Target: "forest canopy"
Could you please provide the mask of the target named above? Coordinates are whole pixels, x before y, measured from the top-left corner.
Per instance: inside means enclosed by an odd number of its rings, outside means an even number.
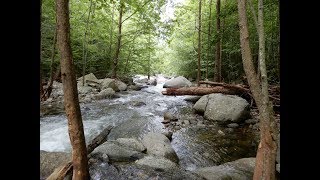
[[[109,0],[70,0],[70,9],[71,43],[74,63],[77,77],[90,73],[94,73],[99,78],[111,77],[114,62],[117,58],[117,75],[151,74],[151,75],[160,73],[172,76],[181,75],[195,80],[197,76],[198,36],[199,25],[198,14],[198,1],[192,0],[167,1],[163,0],[136,0],[132,1],[126,0],[117,1]],[[227,83],[241,80],[241,77],[245,75],[242,67],[238,20],[237,2],[233,0],[229,1],[222,0],[220,7],[220,33],[217,33],[216,22],[216,1],[206,0],[202,2],[201,19],[201,54],[201,79],[205,79],[208,72],[208,80],[213,79],[215,62],[216,41],[221,37],[221,72],[222,80]],[[279,48],[280,44],[279,25],[279,11],[278,0],[265,0],[264,5],[264,23],[265,31],[266,63],[269,83],[280,83],[280,63]],[[41,27],[41,70],[42,77],[48,80],[50,76],[51,63],[55,36],[56,22],[55,0],[43,0],[42,4]],[[251,46],[254,63],[258,64],[258,36],[255,22],[253,9],[257,9],[258,1],[250,0],[248,5],[247,12]],[[59,53],[55,49],[53,64],[54,72],[59,66]],[[120,24],[119,22],[120,10],[122,11]],[[119,35],[119,28],[121,23],[121,33]],[[120,36],[120,45],[118,42]]]

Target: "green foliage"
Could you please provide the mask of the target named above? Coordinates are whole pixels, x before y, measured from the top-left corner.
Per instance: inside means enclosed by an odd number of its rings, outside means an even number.
[[[172,4],[172,1],[164,0],[121,0],[123,7],[123,16],[121,45],[118,66],[118,74],[148,74],[149,69],[151,74],[158,73],[164,73],[168,75],[182,75],[186,77],[195,79],[197,71],[197,49],[198,1],[188,0],[181,4]],[[73,54],[73,59],[77,75],[82,77],[83,55],[83,44],[87,55],[86,73],[94,73],[98,78],[102,78],[111,73],[113,60],[116,49],[120,0],[92,0],[93,4],[87,31],[87,39],[84,43],[84,37],[89,12],[90,0],[70,0],[71,43]],[[237,2],[221,0],[221,31],[220,35],[222,39],[222,77],[225,82],[237,81],[244,74],[241,57],[239,34]],[[266,0],[264,12],[266,45],[266,59],[269,82],[279,83],[279,7],[277,0]],[[208,78],[213,79],[215,45],[218,36],[216,30],[216,1],[212,1],[212,12],[211,19],[209,19],[209,0],[203,0],[202,12],[201,69],[202,79],[205,79],[206,69],[206,64],[208,60]],[[41,27],[42,58],[41,65],[44,77],[48,78],[50,73],[51,54],[55,29],[55,0],[43,0],[42,10]],[[258,37],[251,10],[248,4],[247,10],[249,25],[250,42],[254,60],[257,65],[258,51]],[[163,14],[168,5],[175,6],[174,19],[162,18]],[[55,52],[54,68],[59,65],[59,53]],[[208,38],[209,21],[211,21],[211,39]],[[252,0],[254,7],[257,12],[257,0]]]
[[[186,0],[184,5],[177,7],[175,13],[175,18],[173,21],[172,35],[168,41],[168,45],[171,49],[170,53],[166,55],[171,59],[170,63],[171,69],[171,74],[180,74],[189,77],[196,78],[197,66],[197,54],[198,40],[196,27],[198,27],[198,1],[190,0]],[[221,18],[222,57],[222,77],[225,82],[230,82],[239,80],[244,74],[241,57],[241,52],[239,36],[237,1],[229,1],[223,0],[221,3]],[[267,0],[265,3],[265,8],[264,12],[266,44],[267,64],[268,77],[270,82],[279,82],[279,53],[278,49],[279,45],[279,10],[278,1],[274,0]],[[201,56],[201,69],[202,79],[205,79],[206,63],[208,59],[208,74],[209,80],[213,78],[214,71],[215,51],[215,45],[218,36],[216,30],[216,0],[212,4],[212,12],[211,19],[209,19],[209,0],[204,0],[202,8],[202,36],[201,45],[202,49]],[[249,21],[249,30],[251,47],[256,66],[257,65],[258,55],[258,39],[257,30],[254,23],[249,4],[247,8]],[[210,39],[208,39],[208,29],[209,21],[211,21],[212,34]],[[257,0],[252,0],[254,5],[257,13]]]
[[[83,43],[85,43],[85,50],[87,54],[86,74],[92,72],[99,78],[103,78],[111,72],[113,60],[116,48],[118,24],[120,1],[92,0],[93,4],[87,32],[87,41],[84,42],[84,36],[89,12],[90,0],[70,0],[70,7],[71,44],[73,53],[73,60],[75,67],[77,76],[82,76],[83,56]],[[156,49],[157,39],[160,35],[164,36],[165,30],[164,23],[160,22],[160,13],[162,6],[167,2],[163,0],[154,1],[150,0],[137,0],[133,1],[127,0],[122,0],[124,10],[122,28],[122,40],[120,50],[119,65],[119,72],[132,74],[139,73],[146,74],[149,69],[149,60],[154,61],[158,60],[154,56]],[[54,0],[43,0],[41,25],[42,57],[41,65],[44,77],[48,78],[50,73],[51,52],[55,27],[55,4]],[[56,52],[55,67],[59,64],[58,52]],[[157,69],[153,62],[150,62],[152,72]],[[150,35],[150,43],[146,40]],[[112,20],[113,7],[114,9],[114,15]],[[109,49],[111,44],[111,52]],[[126,63],[128,58],[128,64]]]

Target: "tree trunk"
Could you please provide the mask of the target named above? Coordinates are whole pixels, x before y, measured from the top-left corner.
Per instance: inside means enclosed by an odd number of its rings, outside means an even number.
[[[42,84],[42,77],[41,68],[42,70],[41,66],[42,54],[42,50],[41,35],[41,25],[42,21],[41,23],[42,15],[42,0],[40,0],[40,55],[39,53],[40,57],[40,102],[42,99],[42,95],[43,97],[44,92]]]
[[[166,88],[166,91],[162,91],[162,94],[165,95],[170,95],[174,96],[183,95],[198,95],[200,96],[214,93],[218,93],[234,95],[239,95],[243,93],[242,91],[238,91],[237,89],[233,88],[228,88],[220,86],[215,86],[217,87],[192,87],[174,88]]]
[[[58,45],[61,57],[61,70],[63,87],[64,97],[64,101],[65,109],[68,121],[68,128],[69,136],[72,148],[73,179],[74,180],[86,180],[90,178],[88,169],[87,152],[84,133],[82,120],[78,96],[76,77],[75,77],[72,53],[70,42],[70,34],[69,11],[69,0],[56,0],[57,8],[57,35]]]
[[[117,47],[115,55],[113,62],[113,65],[112,78],[117,78],[117,67],[119,58],[121,42],[121,38],[122,22],[123,8],[123,4],[121,0],[120,0],[120,4],[119,17],[118,28],[118,32]]]
[[[257,30],[257,33],[259,33],[258,27],[258,23],[256,11],[255,12],[254,6],[252,2],[252,0],[248,0],[248,5],[249,3],[250,8],[253,18],[255,26]]]
[[[219,82],[221,82],[221,55],[220,57],[221,51],[221,47],[220,43],[221,38],[220,29],[220,0],[217,0],[216,6],[217,18],[216,24],[217,32],[217,40],[216,47],[215,68],[214,81]]]
[[[83,74],[82,82],[82,86],[86,85],[85,84],[85,80],[86,64],[86,55],[85,50],[86,52],[88,51],[86,45],[86,41],[87,33],[89,22],[91,12],[92,4],[92,0],[90,0],[90,3],[88,15],[86,25],[84,37],[83,42],[83,69],[82,76]]]
[[[43,98],[44,90],[42,85],[42,75],[41,75],[42,73],[41,73],[41,68],[40,68],[40,101],[42,101]],[[41,66],[40,66],[41,67]]]
[[[201,63],[200,65],[201,57],[201,2],[203,1],[199,0],[199,11],[198,28],[199,26],[198,31],[198,64],[197,79],[197,85],[200,86],[200,83],[199,83],[201,76]]]
[[[249,93],[250,90],[240,85],[235,85],[229,84],[218,82],[204,81],[200,81],[200,84],[207,84],[213,86],[221,86],[232,89],[236,89],[237,91],[241,91],[243,93]]]
[[[209,17],[208,32],[208,48],[207,52],[208,51],[206,63],[206,80],[208,80],[208,60],[210,59],[211,45],[211,20],[212,12],[211,14],[212,6],[212,0],[210,0],[209,5]]]
[[[57,68],[54,79],[55,81],[62,82],[61,79],[61,68],[59,64],[57,67]]]
[[[131,56],[132,49],[129,49],[128,58],[127,56],[126,63],[124,69],[124,74],[127,74],[127,68],[129,61],[129,60]]]
[[[150,66],[151,57],[150,46],[151,46],[150,41],[151,43],[150,38],[150,29],[149,32],[148,42],[149,48],[148,46],[149,51],[148,66],[148,80],[150,80],[150,72],[151,66],[150,68],[151,64]]]
[[[262,75],[263,82],[261,87],[258,79],[256,73],[252,60],[251,49],[250,51],[249,35],[247,23],[246,9],[246,5],[245,0],[237,0],[238,2],[239,21],[240,31],[240,37],[242,57],[244,69],[245,71],[250,88],[258,108],[260,115],[260,142],[257,153],[256,160],[255,170],[253,180],[262,179],[275,180],[275,168],[276,146],[276,139],[275,125],[272,107],[268,100],[268,96],[266,76],[265,72],[266,72],[264,59],[264,55],[263,44],[264,44],[263,27],[262,5],[261,0],[259,0],[259,23],[259,43],[260,69],[263,70]]]
[[[112,57],[111,53],[112,55],[112,45],[113,41],[112,40],[113,32],[113,28],[114,14],[115,5],[113,3],[112,14],[111,21],[110,34],[110,38],[109,53],[110,57]]]
[[[47,100],[50,96],[52,91],[52,87],[54,78],[54,68],[53,66],[54,62],[55,52],[57,40],[57,27],[56,25],[54,36],[52,49],[51,56],[51,63],[50,74],[50,78],[45,94],[44,92],[44,96],[46,96],[45,100],[46,98]]]
[[[260,138],[260,142],[256,158],[256,164],[253,179],[257,180],[260,179],[275,179],[275,165],[277,145],[276,141],[277,137],[277,131],[276,133],[274,114],[271,103],[269,100],[267,75],[265,59],[265,41],[264,32],[263,9],[263,0],[258,0],[258,14],[259,48],[259,61],[261,77],[261,91],[262,89],[261,97],[261,102],[262,104],[258,106],[261,118],[260,125],[260,129],[261,133]]]

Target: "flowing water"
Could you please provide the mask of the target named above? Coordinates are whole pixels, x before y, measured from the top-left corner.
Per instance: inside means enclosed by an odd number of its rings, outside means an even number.
[[[134,137],[141,139],[147,132],[162,132],[166,131],[162,123],[164,112],[168,111],[176,114],[180,114],[201,118],[201,116],[194,114],[192,110],[192,103],[185,101],[183,96],[165,96],[161,94],[163,83],[161,83],[156,86],[149,86],[139,91],[128,91],[119,93],[120,97],[115,99],[106,99],[84,104],[80,104],[81,108],[85,136],[87,144],[106,127],[113,124],[114,127],[108,137],[110,139],[116,139],[122,137]],[[252,134],[247,127],[241,127],[233,130],[213,123],[207,122],[206,126],[190,125],[174,132],[173,139],[171,143],[179,158],[181,167],[188,170],[193,170],[200,167],[216,165],[241,158],[255,156],[256,147],[256,143]],[[71,147],[68,135],[66,115],[62,114],[57,115],[51,115],[40,117],[40,149],[45,151],[54,152],[71,152]]]

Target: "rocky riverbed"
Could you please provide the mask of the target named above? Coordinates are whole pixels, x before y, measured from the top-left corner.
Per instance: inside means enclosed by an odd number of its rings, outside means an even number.
[[[164,86],[180,84],[173,79],[169,80],[161,76],[153,77],[149,80],[143,76],[136,76],[133,80],[129,80],[124,83],[119,80],[105,79],[96,79],[92,73],[85,77],[86,81],[85,87],[81,85],[81,78],[78,83],[79,96],[86,140],[87,144],[108,125],[114,126],[108,137],[109,140],[94,151],[92,157],[89,161],[90,167],[90,174],[93,179],[201,179],[205,178],[210,179],[228,178],[237,179],[252,179],[254,161],[259,135],[258,121],[256,117],[255,111],[250,111],[249,104],[239,97],[218,94],[199,97],[193,96],[165,96],[161,94]],[[64,113],[62,84],[54,82],[52,97],[41,103],[40,116],[40,134],[41,178],[46,178],[56,168],[65,162],[70,156],[71,149],[67,129],[67,121]],[[180,82],[184,86],[190,86],[191,82]],[[178,78],[179,81],[188,81],[184,78]]]

